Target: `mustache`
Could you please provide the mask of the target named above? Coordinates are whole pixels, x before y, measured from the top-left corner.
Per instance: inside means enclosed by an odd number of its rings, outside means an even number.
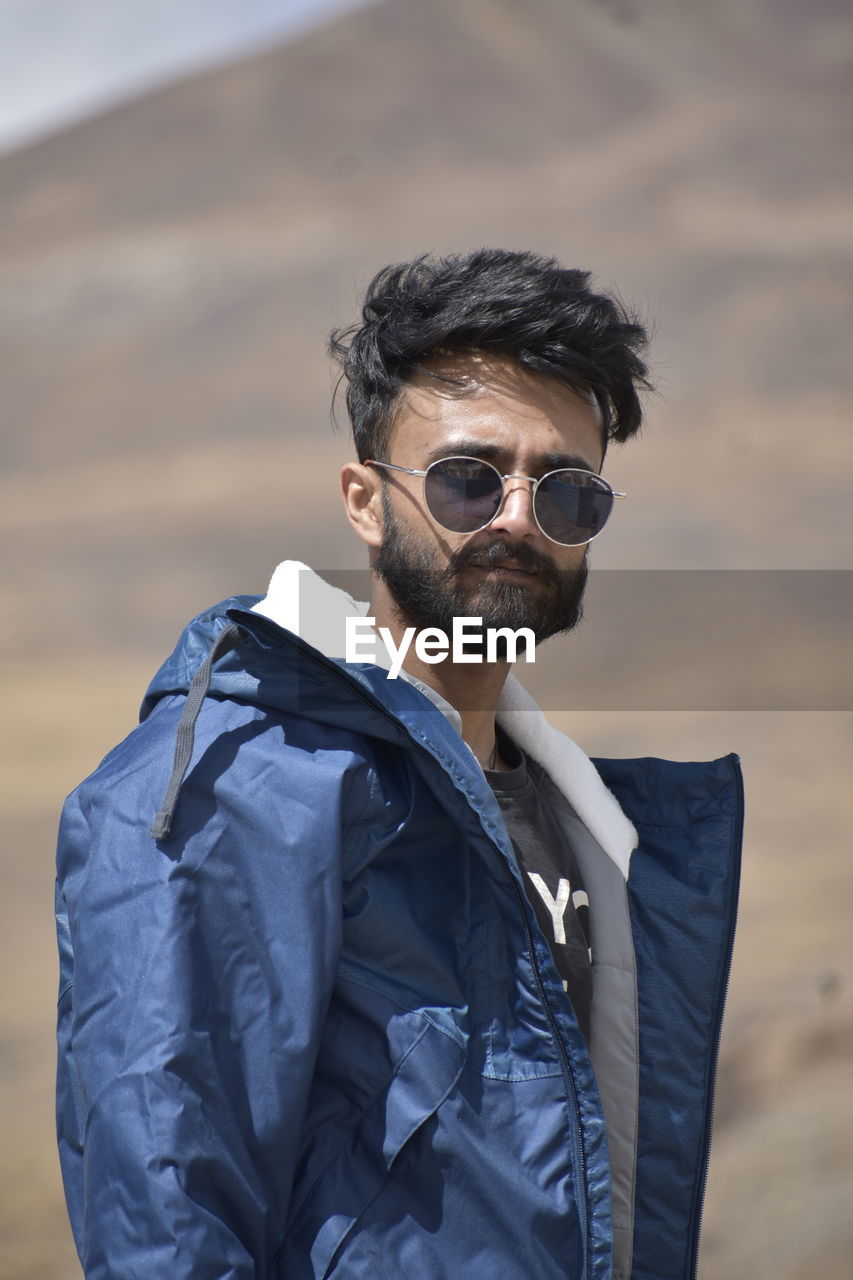
[[[547,577],[556,573],[556,565],[551,559],[526,544],[512,546],[501,538],[485,546],[474,547],[468,546],[461,548],[451,556],[446,567],[444,576],[449,579],[458,572],[473,563],[490,567],[501,567],[511,559],[524,570]]]

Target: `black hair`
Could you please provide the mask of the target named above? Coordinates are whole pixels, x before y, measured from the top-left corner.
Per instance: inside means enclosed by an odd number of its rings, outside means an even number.
[[[481,249],[465,254],[434,257],[425,254],[408,263],[389,265],[378,272],[367,288],[360,323],[331,332],[329,348],[347,382],[346,399],[358,458],[383,457],[393,428],[400,392],[412,374],[432,356],[469,351],[485,352],[513,358],[525,368],[554,378],[576,392],[592,392],[601,407],[606,439],[623,442],[638,432],[643,418],[639,392],[652,388],[643,355],[649,341],[646,328],[615,296],[591,291],[589,271],[563,268],[556,259],[529,252]]]

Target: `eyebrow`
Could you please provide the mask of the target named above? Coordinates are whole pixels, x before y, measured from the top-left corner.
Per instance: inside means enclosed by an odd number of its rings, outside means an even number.
[[[508,459],[508,451],[497,444],[492,444],[477,440],[463,438],[444,442],[437,446],[426,455],[426,466],[443,458],[459,456],[469,456],[495,465],[502,459]],[[580,455],[567,454],[554,451],[550,451],[536,456],[535,467],[542,474],[562,468],[584,470],[597,474],[596,467],[587,459]]]

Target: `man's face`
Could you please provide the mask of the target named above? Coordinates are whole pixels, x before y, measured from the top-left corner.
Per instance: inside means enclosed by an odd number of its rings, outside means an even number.
[[[373,558],[373,568],[385,582],[404,623],[418,628],[439,627],[450,635],[454,616],[481,616],[485,627],[532,628],[539,643],[555,633],[571,629],[579,621],[586,574],[586,547],[565,547],[550,540],[539,530],[532,511],[531,484],[524,480],[506,480],[504,502],[489,526],[469,535],[449,532],[438,525],[423,503],[423,478],[385,470],[382,500],[383,538]],[[465,391],[422,373],[406,390],[385,461],[422,470],[439,457],[467,455],[491,462],[500,473],[537,477],[564,465],[599,472],[604,453],[600,412],[593,399],[577,395],[550,378],[526,372],[513,361],[467,355],[449,358],[430,366],[431,373],[467,382]]]

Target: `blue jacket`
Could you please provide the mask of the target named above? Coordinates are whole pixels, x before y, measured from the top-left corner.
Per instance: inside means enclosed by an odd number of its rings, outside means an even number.
[[[85,1274],[94,1280],[213,1278],[489,1280],[687,1280],[695,1271],[720,1025],[732,943],[742,827],[742,792],[736,756],[701,765],[644,759],[590,762],[514,688],[499,719],[572,804],[567,835],[580,852],[592,907],[593,1031],[587,1048],[525,894],[500,811],[477,763],[447,715],[420,688],[371,664],[349,665],[259,612],[255,598],[241,596],[194,620],[149,689],[141,724],[67,801],[59,839],[57,902],[60,953],[58,1127],[65,1194]],[[156,839],[149,828],[172,775],[172,786]]]

